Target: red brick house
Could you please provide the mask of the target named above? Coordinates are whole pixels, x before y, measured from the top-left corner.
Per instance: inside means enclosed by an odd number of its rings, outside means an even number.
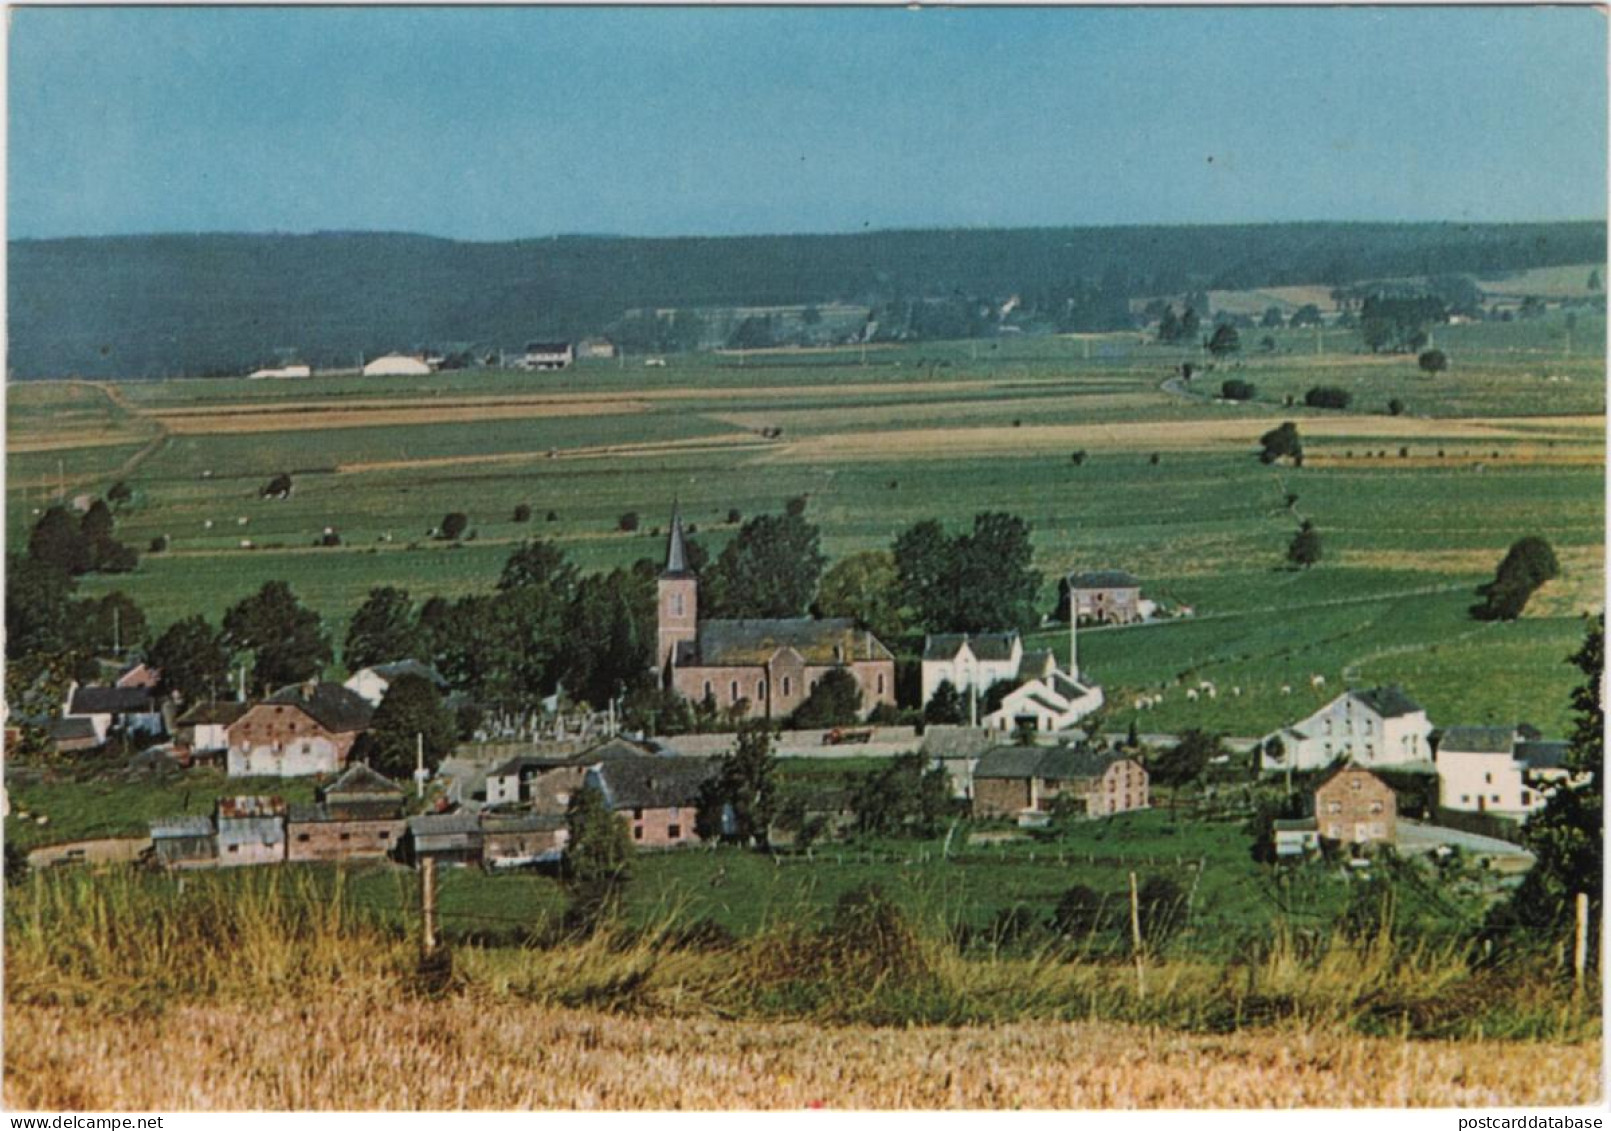
[[[666,563],[658,581],[657,664],[664,683],[692,702],[711,700],[725,711],[742,706],[748,718],[785,718],[806,701],[818,680],[834,669],[849,671],[861,688],[864,713],[881,704],[895,705],[895,666],[893,653],[868,630],[858,628],[852,620],[799,618],[734,620],[700,620],[698,616],[698,578],[688,566],[680,514],[673,512]]]
[[[1321,838],[1345,844],[1393,843],[1396,837],[1396,795],[1388,785],[1370,771],[1349,763],[1338,769],[1317,786],[1314,796],[1315,816]]]
[[[719,773],[721,759],[650,755],[636,758],[617,758],[601,762],[588,771],[586,784],[601,791],[608,806],[628,821],[637,848],[660,848],[699,843],[695,822],[699,792],[706,782]]]
[[[353,765],[338,778],[316,791],[316,804],[290,806],[287,824],[287,859],[293,861],[355,859],[382,859],[394,852],[407,826],[403,817],[404,793],[400,787],[363,763]]]
[[[1014,818],[1025,812],[1051,812],[1055,807],[1071,809],[1076,816],[1097,817],[1150,807],[1149,778],[1142,764],[1117,752],[1065,746],[1047,748],[1012,746],[993,749],[981,756],[972,776],[972,813],[975,818]]]
[[[1142,619],[1139,580],[1124,570],[1099,570],[1071,574],[1068,579],[1071,604],[1080,619],[1106,623],[1126,624]]]
[[[352,746],[370,724],[372,709],[363,698],[336,682],[311,682],[280,689],[263,702],[255,704],[228,726],[227,776],[307,776],[336,773],[345,767]]]

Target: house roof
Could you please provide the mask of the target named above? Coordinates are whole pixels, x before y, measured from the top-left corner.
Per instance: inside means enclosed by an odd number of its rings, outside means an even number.
[[[1025,652],[1018,667],[1017,677],[1021,682],[1041,678],[1049,670],[1056,670],[1056,656],[1053,651]]]
[[[665,566],[660,576],[667,579],[689,578],[694,576],[688,564],[684,533],[680,515],[680,507],[674,504],[667,546],[667,554]]]
[[[434,667],[411,658],[397,661],[372,665],[364,669],[373,673],[390,682],[402,675],[409,674],[416,675],[428,680],[439,687],[447,687],[447,681]]]
[[[79,687],[74,689],[68,709],[68,714],[77,715],[147,713],[153,710],[152,695],[150,688],[137,686],[133,687]]]
[[[177,719],[178,724],[187,726],[204,725],[228,725],[233,723],[250,708],[251,704],[231,701],[214,701],[198,702]]]
[[[1569,742],[1557,740],[1529,740],[1516,743],[1515,758],[1530,769],[1554,769],[1563,767],[1570,748]]]
[[[1423,712],[1423,708],[1406,694],[1399,685],[1388,685],[1361,691],[1353,691],[1351,694],[1383,718],[1393,718]]]
[[[467,810],[444,814],[425,814],[409,818],[407,824],[409,833],[415,837],[473,834],[479,832],[480,827],[478,815]]]
[[[1139,588],[1141,582],[1127,571],[1112,569],[1104,569],[1069,574],[1068,581],[1071,588],[1084,590],[1102,589]]]
[[[279,689],[265,701],[274,705],[296,705],[327,730],[337,734],[364,730],[371,724],[372,709],[366,700],[341,684],[326,681],[313,684],[310,695],[308,685],[298,684]]]
[[[572,756],[545,757],[533,755],[516,755],[487,772],[488,779],[522,775],[528,769],[542,770],[563,768],[577,764]]]
[[[1058,746],[1046,750],[1037,769],[1037,777],[1059,780],[1100,777],[1111,766],[1126,759],[1124,755],[1111,751],[1099,751],[1083,746]]]
[[[988,729],[948,725],[930,725],[925,729],[921,751],[926,756],[944,758],[977,756],[982,753],[992,745],[993,737]]]
[[[323,798],[328,799],[334,796],[363,796],[383,798],[389,800],[402,796],[404,789],[366,764],[356,761],[338,777],[320,791]]]
[[[975,779],[1028,779],[1035,776],[1044,751],[1035,747],[1003,746],[988,750],[982,755],[973,775]]]
[[[42,726],[49,737],[54,741],[59,742],[79,740],[96,740],[96,734],[92,720],[86,717],[73,717],[69,718],[56,718],[45,720]]]
[[[562,354],[572,350],[571,342],[545,342],[535,341],[526,343],[526,352],[540,354]]]
[[[721,758],[673,758],[653,756],[642,756],[635,758],[618,758],[601,763],[595,772],[607,800],[613,809],[643,808],[647,809],[694,805],[697,801],[700,788],[720,771]]]
[[[1277,818],[1272,821],[1273,829],[1277,832],[1289,831],[1294,832],[1310,832],[1318,830],[1318,820],[1312,816],[1307,818],[1287,819]]]
[[[696,642],[682,642],[678,650],[678,666],[759,666],[770,660],[781,648],[793,648],[809,665],[828,665],[863,660],[890,660],[894,656],[870,631],[857,628],[853,620],[846,618],[821,619],[790,618],[786,619],[721,620],[701,621]]]
[[[1346,775],[1363,775],[1369,778],[1384,789],[1392,792],[1391,787],[1379,777],[1368,769],[1353,762],[1349,761],[1335,767],[1320,780],[1314,787],[1316,793],[1324,789],[1340,778]]]
[[[1014,644],[1018,638],[1017,632],[961,634],[935,634],[926,637],[923,659],[933,661],[954,659],[965,642],[975,657],[982,661],[1005,661],[1011,658]]]
[[[550,832],[567,827],[564,815],[531,813],[503,814],[483,812],[480,822],[481,830],[487,834]]]
[[[217,799],[217,814],[220,819],[251,819],[283,816],[286,812],[285,800],[278,796],[258,796],[221,797]]]
[[[214,832],[211,819],[205,816],[193,815],[178,816],[152,819],[149,823],[150,833],[153,840],[211,836]]]
[[[1443,732],[1438,745],[1439,752],[1449,752],[1495,754],[1511,754],[1515,743],[1515,731],[1509,727],[1487,726],[1462,726],[1448,728]]]
[[[401,819],[401,813],[354,815],[348,812],[338,812],[325,803],[289,805],[287,819],[291,824],[312,823],[349,823],[394,822]]]

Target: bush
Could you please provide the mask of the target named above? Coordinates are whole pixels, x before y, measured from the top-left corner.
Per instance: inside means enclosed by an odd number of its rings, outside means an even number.
[[[513,521],[516,523],[525,523],[530,521],[532,516],[532,508],[527,504],[522,503],[516,506],[513,513]]]
[[[1317,386],[1310,389],[1305,395],[1305,404],[1310,407],[1337,409],[1346,409],[1351,402],[1351,394],[1346,390],[1333,386]]]
[[[1388,410],[1390,415],[1395,417],[1403,415],[1406,408],[1405,404],[1401,399],[1393,398],[1388,403]]]
[[[640,518],[636,511],[628,511],[619,516],[617,526],[619,531],[627,533],[635,532],[639,528]]]
[[[1087,459],[1087,453],[1084,449],[1073,452],[1070,460],[1076,466],[1083,466]]]
[[[742,516],[741,511],[737,508],[730,508],[725,519],[728,525],[739,525],[742,521]]]
[[[292,478],[287,473],[281,473],[274,476],[260,491],[260,496],[284,499],[290,496],[293,490]]]
[[[1241,379],[1234,378],[1223,381],[1221,389],[1222,399],[1234,401],[1247,401],[1254,398],[1256,390],[1253,384]]]
[[[460,538],[468,528],[468,516],[462,512],[449,512],[443,519],[439,527],[441,538],[452,541]]]
[[[1418,357],[1418,366],[1425,373],[1432,375],[1446,371],[1448,367],[1448,357],[1443,351],[1436,349],[1432,349],[1422,352]]]
[[[789,498],[785,505],[785,511],[789,516],[798,517],[804,514],[808,504],[807,496],[801,495]]]
[[[148,549],[149,553],[159,553],[166,552],[169,547],[169,539],[167,535],[160,535],[151,539]]]
[[[546,521],[551,523],[558,521],[559,517],[556,511],[552,510],[549,510],[546,515]]]

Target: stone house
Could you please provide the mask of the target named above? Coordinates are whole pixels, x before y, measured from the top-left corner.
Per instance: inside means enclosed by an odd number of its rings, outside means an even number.
[[[588,768],[608,759],[624,757],[642,757],[649,753],[647,748],[617,736],[575,754],[558,756],[522,755],[512,758],[489,771],[485,780],[485,799],[488,806],[526,805],[539,812],[564,813],[574,792],[583,785]]]
[[[1082,746],[1033,747],[1012,746],[995,748],[983,755],[974,771],[972,815],[976,818],[1015,818],[1026,811],[1043,813],[1066,807],[1078,816],[1099,817],[1150,807],[1149,778],[1142,764],[1116,751],[1098,751]]]
[[[930,724],[925,728],[920,751],[931,766],[939,767],[946,772],[953,798],[964,800],[972,800],[973,776],[982,755],[996,743],[998,736],[983,728]]]
[[[1546,805],[1551,792],[1569,778],[1563,762],[1568,748],[1565,742],[1543,740],[1520,727],[1452,727],[1440,734],[1435,761],[1439,782],[1439,805],[1445,809],[1492,814],[1521,822]]]
[[[179,869],[217,866],[218,861],[217,842],[211,818],[196,815],[156,819],[149,822],[154,863],[163,868]]]
[[[564,815],[549,813],[516,813],[500,814],[485,812],[481,815],[482,860],[488,869],[506,869],[558,862],[568,841],[568,829]]]
[[[175,729],[175,746],[183,762],[227,751],[229,745],[228,728],[250,709],[247,703],[227,701],[203,701],[196,704],[177,718]]]
[[[1328,776],[1314,791],[1314,809],[1320,835],[1323,839],[1346,844],[1393,843],[1396,838],[1396,794],[1386,783],[1361,765],[1347,764]]]
[[[468,865],[481,862],[482,848],[479,814],[465,810],[449,813],[423,815],[407,818],[403,856],[414,864],[428,856],[444,864]]]
[[[344,686],[330,682],[306,683],[281,689],[262,702],[253,705],[228,727],[227,776],[307,776],[336,773],[345,767],[351,747],[370,724],[372,710],[366,701]]]
[[[1127,624],[1143,619],[1139,580],[1123,570],[1098,570],[1071,574],[1068,579],[1071,607],[1078,619],[1113,624]]]
[[[401,788],[363,763],[350,766],[340,777],[316,791],[316,803],[290,807],[287,823],[287,860],[295,861],[358,859],[383,859],[396,851],[407,825],[403,817],[404,793]]]
[[[695,827],[698,797],[702,786],[720,772],[721,759],[666,756],[606,759],[588,770],[586,784],[601,791],[608,806],[627,820],[636,846],[641,849],[671,847],[700,842]]]
[[[446,680],[434,667],[412,659],[405,659],[399,661],[369,666],[361,669],[350,676],[343,685],[361,697],[373,707],[378,707],[392,681],[405,674],[416,675],[431,682],[441,692],[446,692],[449,686]]]
[[[280,796],[219,797],[216,806],[217,861],[221,867],[278,863],[286,858],[285,828],[286,806]]]
[[[1265,772],[1304,771],[1322,769],[1340,761],[1350,761],[1364,767],[1391,766],[1430,766],[1433,758],[1430,737],[1433,729],[1424,709],[1395,685],[1363,690],[1349,690],[1308,717],[1264,737],[1260,744],[1260,765]]]
[[[658,580],[657,669],[664,683],[692,702],[710,700],[724,710],[742,706],[747,718],[785,718],[805,702],[818,681],[831,670],[848,671],[862,691],[861,709],[865,713],[882,704],[895,706],[895,666],[893,653],[868,630],[857,628],[852,619],[802,619],[700,620],[698,616],[698,579],[688,566],[680,514],[673,512],[666,564]]]

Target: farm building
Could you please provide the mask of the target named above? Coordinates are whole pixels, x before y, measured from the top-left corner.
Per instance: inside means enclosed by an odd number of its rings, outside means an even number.
[[[312,374],[311,366],[304,364],[290,364],[283,366],[256,369],[247,375],[247,379],[293,379],[310,378]]]
[[[1320,837],[1345,844],[1393,843],[1396,838],[1396,795],[1388,785],[1362,766],[1347,764],[1329,775],[1314,791],[1314,809]]]
[[[196,704],[176,720],[175,745],[184,760],[226,751],[229,745],[228,730],[250,707],[246,703],[227,701],[203,701]]]
[[[950,783],[952,796],[957,799],[971,799],[973,774],[981,757],[997,740],[998,736],[983,728],[931,724],[925,728],[920,751],[931,766],[944,769]]]
[[[407,819],[403,855],[414,864],[427,857],[435,858],[439,863],[465,865],[479,863],[482,851],[482,837],[479,819],[476,813],[462,810],[457,812],[416,816]]]
[[[1564,765],[1567,743],[1532,737],[1519,728],[1481,726],[1477,727],[1451,727],[1440,735],[1436,755],[1440,806],[1445,809],[1483,813],[1524,821],[1547,803],[1550,793],[1570,776]]]
[[[1306,718],[1266,736],[1260,744],[1262,769],[1267,772],[1304,771],[1324,768],[1340,760],[1350,760],[1363,767],[1429,765],[1433,757],[1430,742],[1432,727],[1423,708],[1395,685],[1362,691],[1349,690]]]
[[[608,759],[589,769],[585,781],[588,786],[600,790],[610,808],[628,819],[635,845],[640,848],[671,847],[699,842],[694,826],[699,793],[704,784],[719,773],[721,759],[650,756]]]
[[[144,686],[120,687],[84,687],[74,682],[70,685],[61,717],[71,719],[88,719],[98,742],[104,742],[108,734],[114,730],[131,735],[155,736],[162,734],[164,726],[159,702],[151,688]]]
[[[149,822],[154,861],[158,866],[171,869],[209,867],[217,865],[217,843],[211,818],[196,815],[157,819]]]
[[[363,376],[412,376],[427,375],[433,372],[432,366],[422,357],[398,354],[388,354],[370,361],[363,366],[362,372]]]
[[[617,355],[617,348],[613,342],[606,338],[593,338],[583,340],[577,347],[576,351],[577,357],[596,360],[614,359]]]
[[[1027,681],[1007,695],[997,710],[986,716],[983,723],[985,727],[1000,732],[1009,732],[1022,728],[1045,733],[1067,730],[1101,707],[1105,698],[1102,689],[1093,683],[1072,678],[1066,673],[1054,669],[1044,676]]]
[[[1025,812],[1050,812],[1055,805],[1080,816],[1099,817],[1149,807],[1149,776],[1139,762],[1113,751],[1096,751],[1084,746],[1030,747],[996,747],[982,756],[973,774],[973,815],[977,818],[1015,818]]]
[[[485,866],[492,869],[515,868],[559,861],[568,839],[568,829],[563,815],[547,813],[496,814],[487,812],[481,815],[482,854]]]
[[[280,797],[245,796],[218,798],[215,817],[218,863],[222,866],[243,866],[281,862],[286,856],[285,831],[286,805]]]
[[[102,739],[96,732],[93,720],[87,717],[68,717],[44,720],[41,725],[50,748],[57,753],[68,753],[91,749],[101,744]]]
[[[341,685],[330,682],[312,682],[285,687],[249,709],[228,727],[228,776],[305,776],[334,773],[345,766],[347,756],[358,736],[370,726],[371,708],[361,697]]]
[[[858,628],[852,619],[803,619],[705,620],[698,619],[698,579],[688,567],[681,517],[674,509],[665,567],[658,580],[658,669],[663,680],[689,701],[713,700],[722,709],[742,706],[748,718],[784,718],[805,702],[818,681],[831,670],[849,671],[861,689],[863,713],[880,704],[895,705],[895,667],[893,653],[868,630]]]
[[[337,816],[348,819],[374,819],[395,817],[401,813],[406,795],[401,787],[364,763],[355,763],[334,780],[315,790],[316,800]]]
[[[1292,819],[1274,819],[1273,824],[1274,851],[1277,858],[1284,859],[1302,857],[1320,849],[1319,825],[1315,817]]]
[[[286,826],[286,858],[291,861],[322,861],[364,859],[384,859],[392,853],[402,838],[406,824],[400,812],[390,817],[359,817],[346,815],[324,803],[290,806]]]
[[[1127,624],[1143,619],[1143,613],[1139,581],[1129,573],[1121,570],[1098,570],[1071,574],[1068,578],[1071,606],[1078,618],[1102,623]]]
[[[1018,631],[1001,633],[977,634],[943,634],[926,636],[922,661],[922,702],[927,704],[942,683],[949,682],[968,702],[970,690],[976,692],[981,700],[992,686],[1000,682],[1017,684],[1044,677],[1055,669],[1055,656],[1050,652],[1026,654]]]
[[[589,768],[609,759],[628,757],[642,757],[650,753],[647,748],[621,738],[612,738],[576,754],[551,756],[523,755],[512,758],[489,771],[486,777],[486,801],[488,805],[528,805],[540,812],[563,813],[568,805],[572,793],[582,786]]]
[[[522,361],[522,368],[530,370],[549,371],[560,370],[568,367],[574,359],[574,352],[572,344],[568,342],[528,342]]]
[[[343,686],[360,696],[373,707],[378,707],[392,681],[404,674],[416,675],[429,681],[444,693],[449,688],[446,680],[433,666],[411,659],[369,666],[354,673],[344,682]]]

